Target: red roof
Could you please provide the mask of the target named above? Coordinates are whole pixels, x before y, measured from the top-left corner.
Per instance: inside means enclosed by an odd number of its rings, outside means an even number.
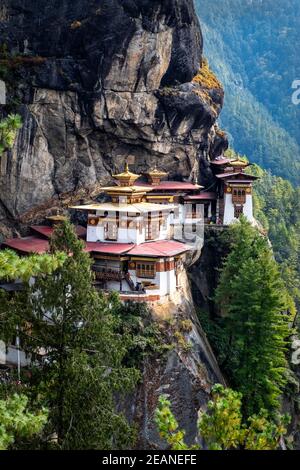
[[[216,198],[216,194],[213,192],[203,192],[203,193],[192,195],[187,196],[186,195],[185,200],[215,200]]]
[[[211,160],[211,164],[216,165],[220,165],[220,166],[225,164],[229,164],[232,160],[227,158],[218,158],[220,159],[216,159],[212,161]]]
[[[229,177],[231,177],[242,176],[246,178],[244,179],[252,180],[250,181],[258,179],[258,177],[246,174],[247,173],[241,172],[232,172],[230,173],[224,173],[216,175],[216,177],[221,179],[225,179]]]
[[[89,252],[102,253],[109,254],[113,254],[120,255],[128,252],[131,248],[135,246],[134,244],[119,243],[91,242],[86,242],[85,252]]]
[[[96,253],[118,255],[126,254],[136,256],[165,257],[174,256],[189,250],[189,248],[186,244],[174,241],[165,240],[161,241],[147,242],[140,245],[128,244],[124,243],[86,242],[85,252]],[[7,240],[2,244],[8,247],[24,254],[31,253],[35,253],[39,254],[46,253],[49,249],[49,245],[48,240],[31,236],[32,237],[16,238]]]
[[[44,236],[48,238],[50,238],[53,233],[54,229],[54,227],[48,226],[38,225],[40,226],[31,226],[31,229],[35,232]],[[86,228],[81,226],[77,226],[75,227],[77,235],[77,236],[82,238],[83,237],[86,235]]]
[[[129,251],[128,255],[140,256],[161,257],[170,256],[174,256],[189,250],[189,247],[185,244],[179,242],[166,240],[166,241],[147,242],[136,246]]]
[[[4,245],[17,251],[24,253],[34,253],[41,254],[47,252],[49,249],[49,244],[47,240],[35,237],[36,236],[30,236],[32,237],[18,238],[10,239],[3,242]]]
[[[164,190],[194,190],[199,189],[199,186],[189,182],[168,181],[162,181],[159,185],[153,186],[153,190],[163,191]]]
[[[144,187],[147,187],[152,188],[153,191],[162,191],[167,190],[165,191],[181,190],[186,191],[195,190],[199,189],[199,185],[194,184],[189,182],[171,181],[161,181],[159,185],[151,185],[148,183],[137,182],[136,185],[140,185]]]

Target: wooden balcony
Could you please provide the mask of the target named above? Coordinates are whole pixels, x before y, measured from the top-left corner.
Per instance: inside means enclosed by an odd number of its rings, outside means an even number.
[[[96,280],[107,281],[120,281],[124,279],[125,279],[125,273],[121,271],[115,270],[117,269],[112,269],[100,267],[94,264],[92,268],[94,272]]]

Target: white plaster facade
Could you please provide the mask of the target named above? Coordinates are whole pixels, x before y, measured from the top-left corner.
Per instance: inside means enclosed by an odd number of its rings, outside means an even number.
[[[129,269],[128,272],[132,281],[135,286],[139,283],[141,284],[146,283],[150,283],[153,285],[157,286],[157,288],[149,287],[150,288],[145,287],[144,290],[146,294],[151,295],[159,295],[160,297],[173,294],[177,289],[177,285],[176,278],[175,269],[170,270],[161,272],[156,272],[154,278],[138,277],[136,271],[137,270]],[[121,288],[120,281],[106,281],[106,288],[111,291],[124,292],[130,292],[130,287],[126,280],[127,279],[122,279],[122,290]],[[137,291],[131,291],[137,295]],[[112,265],[109,262],[109,269]]]
[[[232,194],[228,193],[224,193],[224,215],[223,224],[225,225],[229,225],[236,221],[237,220],[234,215],[234,205],[232,201]],[[247,194],[246,197],[246,201],[244,205],[243,203],[243,213],[246,218],[252,223],[254,222],[253,209],[253,199],[251,194]]]
[[[175,292],[177,287],[175,269],[170,269],[172,270],[157,272],[156,271],[155,278],[141,278],[137,276],[135,270],[128,270],[131,278],[135,284],[140,283],[146,282],[150,282],[153,284],[158,286],[158,289],[147,289],[147,286],[145,289],[146,294],[165,296],[166,295],[170,295]]]
[[[138,245],[146,242],[147,240],[146,228],[148,220],[148,213],[135,217],[131,217],[124,214],[119,214],[119,226],[116,230],[117,236],[115,240],[108,240],[105,234],[105,222],[103,221],[98,226],[87,224],[87,242],[96,242],[119,243],[132,243]],[[152,239],[152,241],[166,240],[166,239],[170,238],[170,233],[169,229],[171,224],[172,214],[164,212],[163,215],[164,219],[164,223],[160,224],[160,229],[158,232],[158,236]],[[111,223],[117,225],[117,218],[116,213],[111,212],[109,216]],[[98,210],[96,216],[98,217],[104,215]],[[153,217],[158,216],[158,212],[156,213],[151,213]],[[123,221],[126,227],[122,227],[122,223]],[[154,220],[153,225],[157,223]]]
[[[30,362],[30,358],[26,356],[26,354],[22,350],[17,347],[12,345],[7,347],[3,341],[0,341],[0,364],[3,365],[11,366],[16,367],[18,366],[23,367],[27,366]]]

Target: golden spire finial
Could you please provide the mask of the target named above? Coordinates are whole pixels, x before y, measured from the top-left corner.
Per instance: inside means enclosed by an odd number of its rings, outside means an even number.
[[[131,172],[130,172],[128,163],[126,161],[125,166],[125,168],[123,173],[113,175],[114,178],[118,180],[121,186],[129,186],[133,185],[135,181],[139,178],[140,175],[135,174]]]
[[[157,164],[155,161],[154,168],[146,173],[147,176],[149,181],[153,186],[158,185],[159,185],[162,178],[167,176],[167,173],[163,171],[161,171],[157,168]]]

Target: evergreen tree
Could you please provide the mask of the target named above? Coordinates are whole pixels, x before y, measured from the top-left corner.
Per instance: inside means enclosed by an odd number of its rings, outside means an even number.
[[[242,393],[244,397],[244,411],[245,417],[258,412],[262,408],[272,412],[278,407],[280,394],[286,382],[286,375],[287,363],[285,355],[289,333],[288,321],[291,319],[288,310],[291,304],[271,250],[266,239],[242,217],[241,222],[230,229],[232,240],[232,250],[226,259],[222,268],[219,285],[216,291],[216,301],[220,306],[224,319],[224,324],[229,340],[231,353],[227,359],[225,370],[230,378],[232,386]]]
[[[20,395],[14,394],[14,395],[5,400],[0,400],[0,450],[5,450],[14,443],[15,439],[20,438],[30,438],[34,435],[39,434],[47,421],[47,412],[44,408],[35,414],[28,411],[27,407],[28,399],[25,395]]]
[[[83,251],[84,245],[77,237],[70,223],[66,222],[56,228],[51,243],[53,253],[64,251],[68,256],[64,264],[51,276],[39,278],[31,289],[19,298],[14,309],[18,318],[22,347],[32,356],[31,377],[29,391],[32,398],[44,401],[49,409],[49,419],[46,431],[61,449],[110,449],[127,447],[132,440],[133,433],[124,416],[116,411],[115,397],[132,389],[139,375],[136,369],[123,366],[123,362],[129,346],[129,336],[119,335],[120,321],[117,314],[120,309],[120,303],[115,295],[108,297],[97,292],[92,284],[91,258]]]
[[[20,256],[11,250],[0,251],[0,280],[11,281],[20,280],[26,283],[33,277],[50,274],[63,265],[66,258],[65,252],[57,252],[54,254],[31,255],[27,257]]]
[[[265,410],[260,410],[259,414],[249,417],[246,423],[243,422],[242,411],[242,394],[228,388],[224,388],[221,384],[216,384],[212,389],[212,398],[208,403],[206,412],[199,411],[198,428],[199,434],[197,440],[203,439],[208,450],[225,450],[236,449],[259,450],[274,450],[278,449],[280,438],[287,433],[286,426],[289,421],[288,416],[277,415],[276,420],[269,420]],[[172,450],[185,450],[200,449],[199,445],[188,446],[184,440],[186,431],[180,430],[178,423],[171,410],[171,402],[164,395],[159,398],[159,402],[155,414],[155,420],[159,433],[160,437],[166,441]]]

